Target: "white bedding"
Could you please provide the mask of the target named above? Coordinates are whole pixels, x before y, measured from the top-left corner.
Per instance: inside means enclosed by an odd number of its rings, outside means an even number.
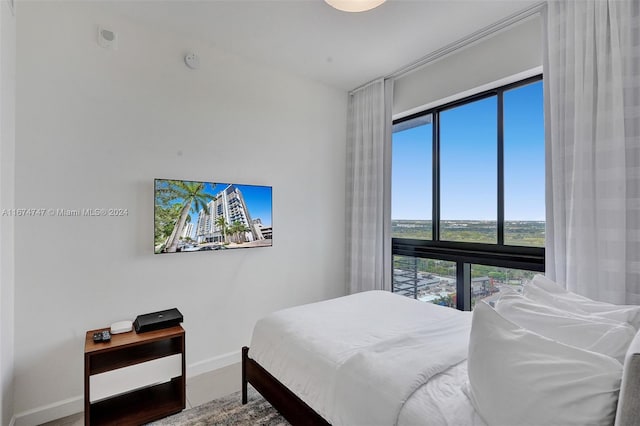
[[[466,411],[471,419],[474,415],[469,401],[461,390],[457,393],[437,396],[434,405],[421,401],[438,393],[439,386],[451,387],[466,376],[460,374],[460,363],[466,359],[472,314],[413,300],[387,292],[373,291],[279,311],[264,318],[256,324],[250,348],[249,355],[317,412],[333,425],[366,425],[421,424],[443,424],[441,420],[429,420],[439,409],[440,402],[444,401],[452,407],[458,407],[451,424],[456,424],[456,419]],[[440,419],[449,414],[441,414]]]
[[[486,424],[474,408],[464,389],[468,383],[467,361],[464,361],[431,378],[426,384],[416,391],[405,404],[399,416],[398,425],[403,426],[439,425],[446,426],[486,426]]]

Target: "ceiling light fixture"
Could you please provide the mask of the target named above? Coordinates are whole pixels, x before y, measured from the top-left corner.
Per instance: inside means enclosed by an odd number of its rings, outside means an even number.
[[[387,0],[325,0],[325,2],[336,9],[347,12],[361,12],[370,10],[375,8],[379,6]]]

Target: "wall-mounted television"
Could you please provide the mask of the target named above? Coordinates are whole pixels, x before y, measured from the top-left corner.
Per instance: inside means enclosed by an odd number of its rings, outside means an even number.
[[[268,186],[162,179],[155,179],[154,186],[154,253],[165,253],[211,251],[272,246],[272,187]]]

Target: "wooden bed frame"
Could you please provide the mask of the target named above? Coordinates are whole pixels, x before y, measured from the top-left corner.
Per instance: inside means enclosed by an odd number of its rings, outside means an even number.
[[[247,404],[247,384],[249,383],[287,420],[293,425],[324,426],[331,425],[290,390],[255,361],[248,357],[249,347],[242,347],[242,404]]]

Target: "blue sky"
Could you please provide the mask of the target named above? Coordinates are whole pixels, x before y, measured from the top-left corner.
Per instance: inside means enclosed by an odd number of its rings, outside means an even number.
[[[272,187],[248,185],[236,185],[242,193],[250,213],[252,220],[261,219],[263,226],[272,226]]]
[[[497,220],[497,97],[490,97],[440,113],[441,161],[441,219],[446,220]],[[504,97],[505,220],[545,220],[543,93],[541,81],[505,92]],[[432,164],[432,123],[393,133],[392,185],[392,219],[430,220],[432,215],[431,206]]]

